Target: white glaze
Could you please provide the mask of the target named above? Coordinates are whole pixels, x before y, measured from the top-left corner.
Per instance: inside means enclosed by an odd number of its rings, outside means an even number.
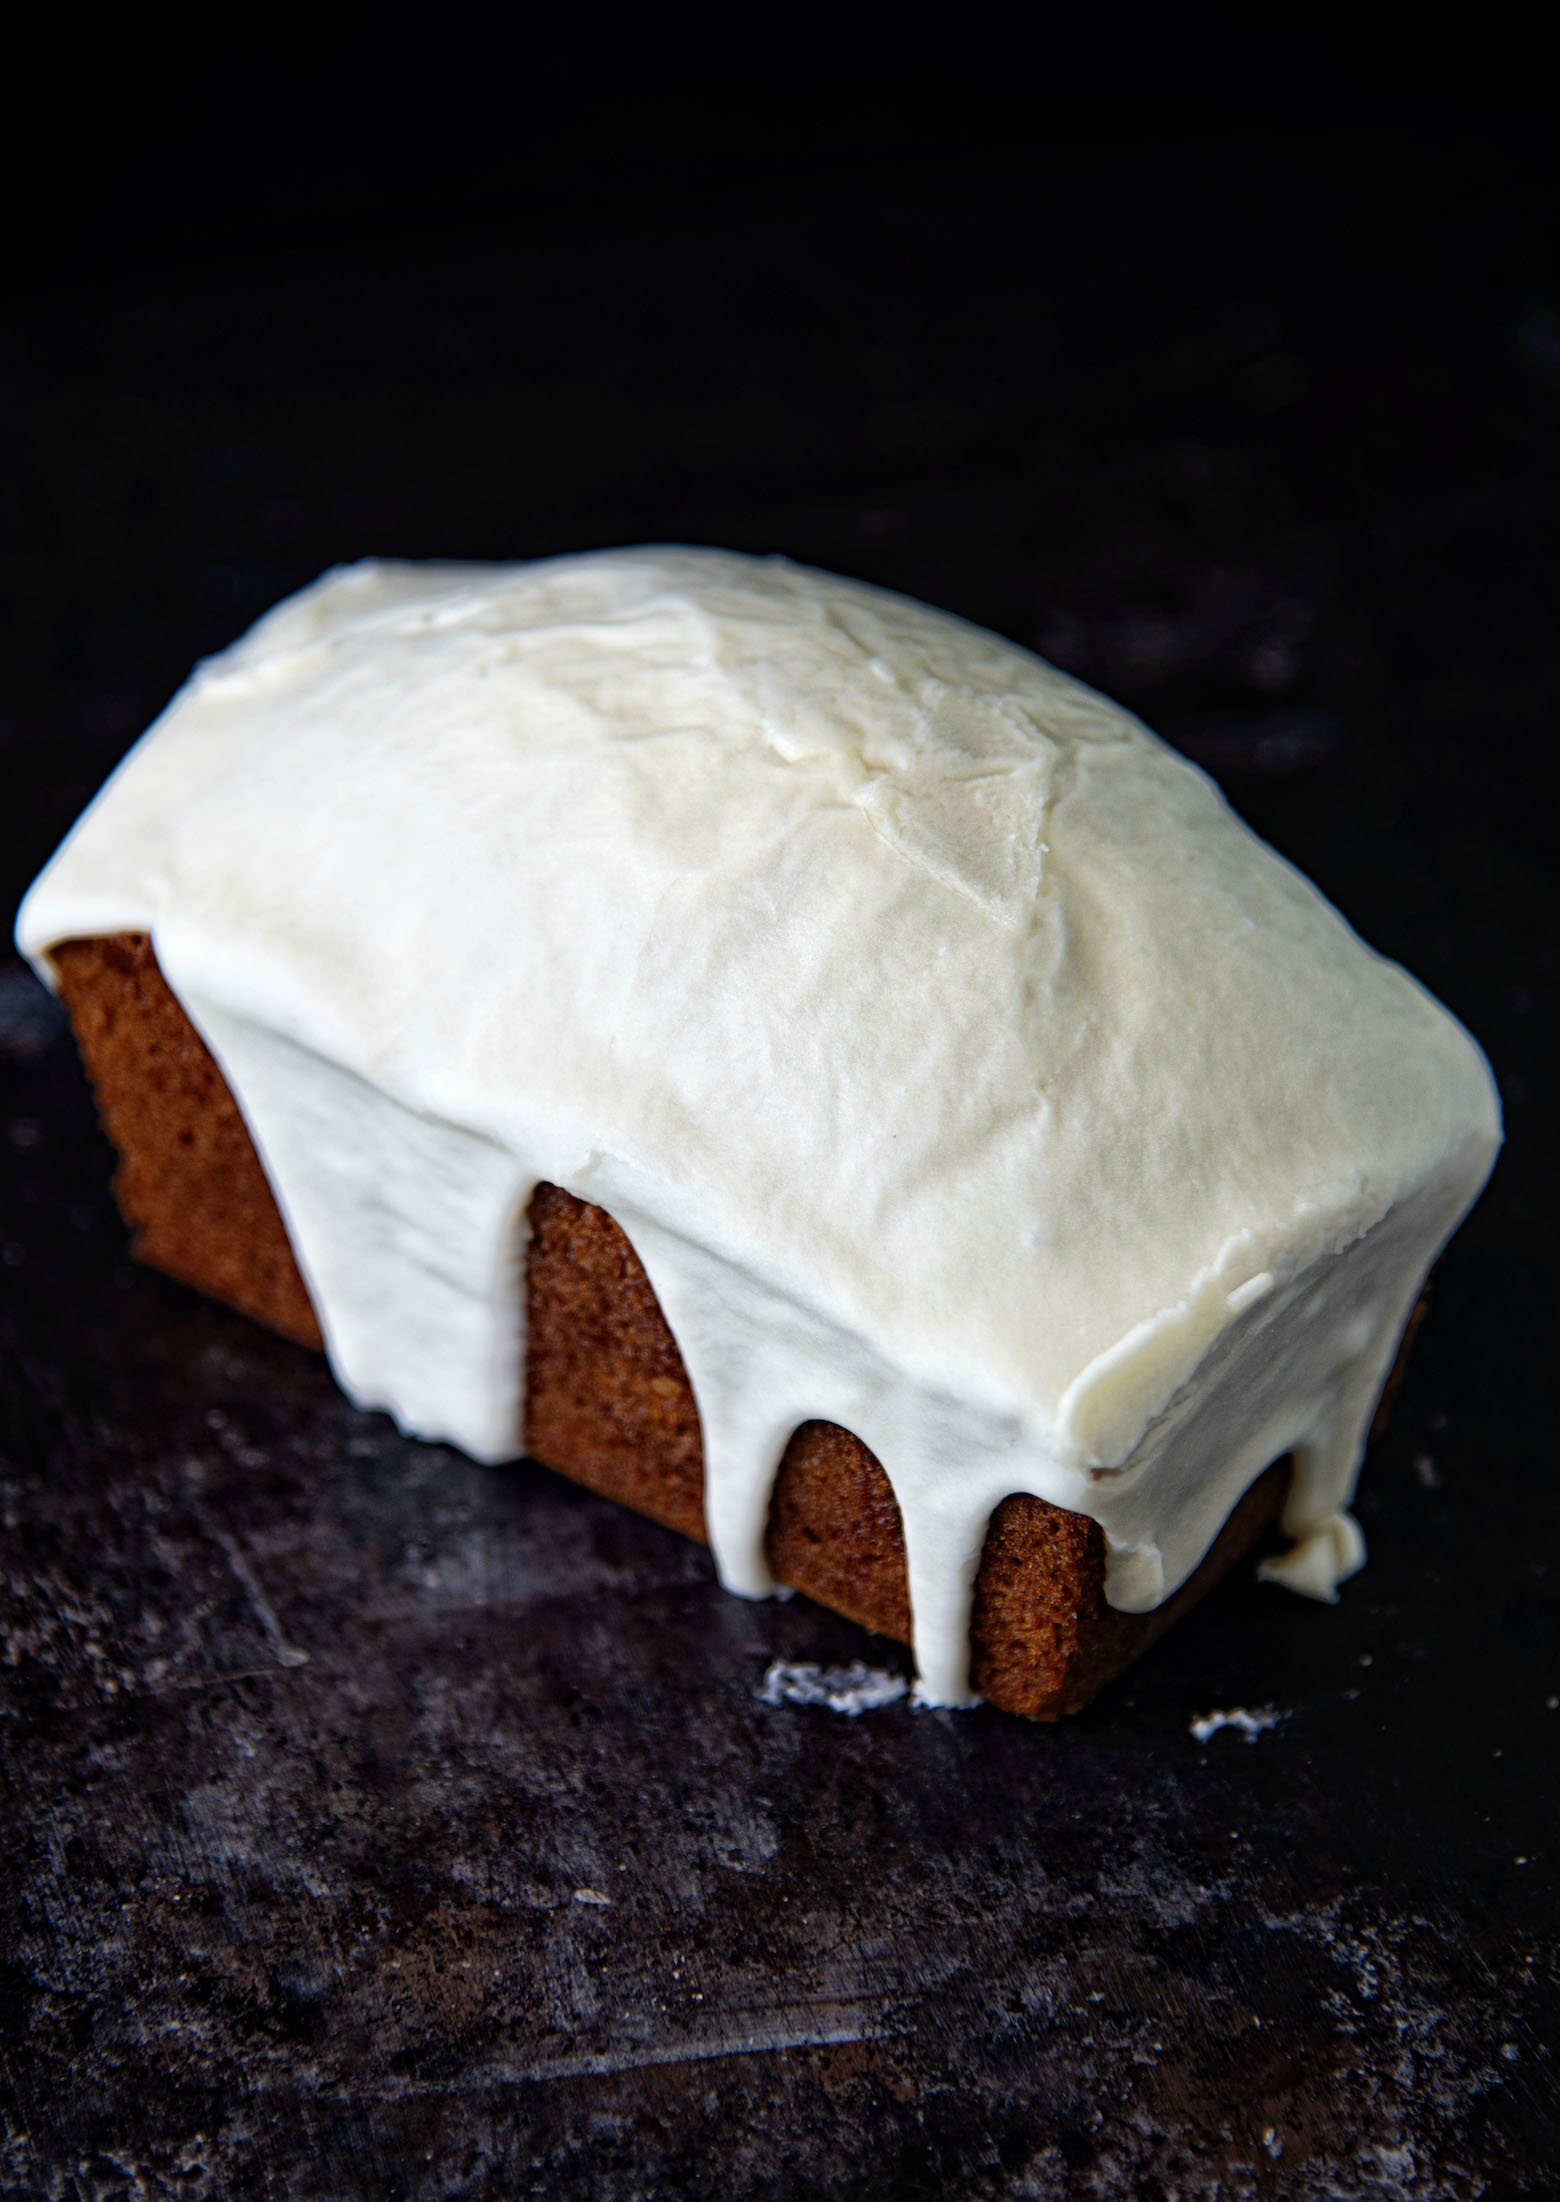
[[[1123,711],[1004,640],[906,600],[774,560],[661,548],[494,568],[370,563],[330,573],[200,669],[86,812],[23,904],[17,939],[41,970],[61,939],[140,928],[234,1088],[286,1217],[338,1377],[353,1398],[491,1461],[518,1451],[524,1209],[541,1178],[609,1209],[642,1257],[687,1362],[704,1428],[708,1525],[723,1581],[759,1595],[769,1486],[790,1431],[814,1415],[849,1426],[879,1455],[903,1510],[922,1697],[967,1703],[967,1602],[990,1508],[1027,1490],[1102,1522],[1114,1605],[1143,1611],[1184,1580],[1253,1476],[1286,1449],[1299,1461],[1278,1578],[1323,1597],[1364,1555],[1346,1506],[1374,1402],[1428,1265],[1481,1188],[1499,1142],[1498,1097],[1479,1049],[1413,979],[1369,951],[1314,889],[1235,819],[1212,784]]]

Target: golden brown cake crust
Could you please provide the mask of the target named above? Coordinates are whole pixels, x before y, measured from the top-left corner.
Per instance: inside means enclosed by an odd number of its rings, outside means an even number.
[[[106,1128],[121,1157],[116,1189],[139,1257],[313,1347],[323,1341],[271,1189],[230,1089],[161,974],[148,936],[130,933],[64,943],[51,952]],[[527,1361],[524,1443],[532,1458],[685,1534],[705,1541],[702,1442],[697,1407],[681,1356],[643,1268],[622,1229],[602,1210],[544,1182],[532,1198],[526,1278]],[[1195,1574],[1156,1611],[1122,1614],[1105,1602],[1105,1538],[1097,1523],[1027,1494],[1010,1495],[993,1512],[975,1585],[971,1638],[973,1684],[995,1706],[1044,1720],[1079,1710],[1242,1557],[1281,1512],[1291,1473],[1283,1460],[1252,1484]],[[879,1633],[909,1643],[911,1620],[902,1523],[887,1475],[865,1444],[840,1426],[811,1420],[792,1434],[773,1492],[765,1550],[776,1577]]]
[[[684,1364],[646,1274],[623,1231],[604,1211],[544,1182],[536,1188],[529,1214],[531,1237],[527,1252],[525,1445],[529,1455],[704,1543],[702,1430]]]
[[[126,933],[60,944],[50,953],[106,1130],[120,1158],[114,1187],[139,1258],[225,1301],[296,1340],[319,1349],[323,1343],[315,1312],[297,1267],[275,1199],[235,1101],[219,1069],[167,984],[146,934]]]

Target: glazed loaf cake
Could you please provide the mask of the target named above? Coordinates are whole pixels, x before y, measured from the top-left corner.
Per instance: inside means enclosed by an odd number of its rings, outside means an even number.
[[[1291,1548],[1263,1571],[1323,1598],[1364,1556],[1346,1507],[1373,1413],[1428,1267],[1484,1182],[1500,1133],[1489,1069],[1461,1027],[1233,817],[1212,785],[1128,715],[1000,638],[866,586],[726,553],[655,549],[498,568],[363,566],[327,576],[198,673],[85,814],[24,904],[17,937],[68,1000],[121,1162],[121,1195],[146,1257],[324,1349],[351,1396],[485,1459],[533,1455],[710,1543],[723,1582],[751,1596],[788,1582],[914,1646],[923,1698],[1053,1715],[1083,1703],[1279,1514]]]

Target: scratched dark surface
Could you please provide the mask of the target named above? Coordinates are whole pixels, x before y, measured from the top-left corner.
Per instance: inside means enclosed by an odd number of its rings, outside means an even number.
[[[894,1706],[854,1720],[758,1700],[770,1660],[903,1659],[817,1609],[729,1600],[697,1550],[528,1466],[486,1471],[347,1408],[317,1361],[126,1261],[91,1109],[53,1005],[14,959],[0,964],[0,1800],[0,2196],[31,2197],[1449,2197],[1550,2195],[1558,2174],[1555,1848],[1560,1681],[1549,1331],[1559,930],[1550,883],[1560,535],[1560,323],[1545,209],[1479,148],[1351,144],[976,161],[760,200],[12,302],[1,318],[0,860],[12,896],[191,661],[331,560],[367,551],[515,556],[656,536],[778,549],[903,587],[999,626],[1125,697],[1215,772],[1243,812],[1462,1014],[1491,1053],[1509,1105],[1507,1158],[1444,1266],[1404,1398],[1361,1490],[1372,1563],[1332,1610],[1235,1583],[1082,1718],[1058,1729]],[[1282,1716],[1258,1736],[1190,1734],[1193,1717],[1238,1705]]]

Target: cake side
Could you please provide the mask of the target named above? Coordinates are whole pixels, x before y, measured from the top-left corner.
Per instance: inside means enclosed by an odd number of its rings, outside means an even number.
[[[229,1303],[300,1343],[322,1348],[320,1327],[268,1181],[229,1085],[168,986],[146,935],[121,934],[58,944],[52,953],[60,988],[109,1139],[120,1157],[114,1188],[138,1258]]]
[[[622,1229],[601,1210],[554,1186],[542,1185],[532,1201],[527,1271],[528,1362],[525,1448],[532,1458],[705,1542],[698,1407],[681,1356],[642,1266]],[[1122,1614],[1106,1602],[1106,1537],[1097,1522],[1022,1491],[1003,1497],[990,1518],[975,1579],[970,1635],[971,1679],[979,1694],[1004,1710],[1049,1720],[1080,1710],[1223,1577],[1280,1517],[1291,1481],[1288,1460],[1272,1463],[1238,1502],[1198,1567],[1173,1595],[1149,1613]],[[769,1503],[765,1553],[775,1578],[862,1625],[908,1645],[914,1639],[901,1511],[881,1463],[861,1440],[836,1424],[813,1420],[796,1429],[785,1448]]]
[[[312,1347],[321,1345],[319,1326],[264,1170],[221,1073],[162,976],[149,938],[125,934],[59,944],[53,962],[105,1126],[121,1158],[116,1186],[138,1257]],[[624,1232],[603,1210],[547,1183],[532,1197],[526,1271],[527,1367],[524,1449],[543,1464],[682,1533],[706,1542],[700,1420],[688,1373],[647,1276]],[[999,1708],[1046,1721],[1081,1709],[1231,1567],[1279,1516],[1288,1485],[1287,1464],[1275,1463],[1241,1500],[1193,1577],[1151,1614],[1120,1614],[1105,1601],[1106,1543],[1098,1523],[1024,1492],[1007,1496],[993,1513],[976,1574],[970,1648],[974,1687]],[[912,1628],[903,1523],[886,1472],[863,1442],[838,1425],[811,1420],[787,1444],[770,1503],[766,1550],[775,1578],[877,1632],[909,1644]]]

